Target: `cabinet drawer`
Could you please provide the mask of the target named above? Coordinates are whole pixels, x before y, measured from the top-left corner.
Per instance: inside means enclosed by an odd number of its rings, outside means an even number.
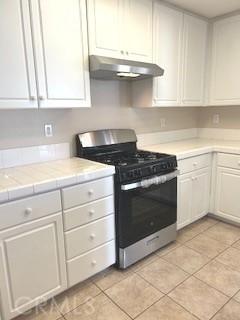
[[[67,262],[68,286],[72,286],[82,281],[103,270],[116,262],[115,241],[113,240],[89,252],[71,260]]]
[[[73,258],[107,242],[115,238],[115,227],[114,214],[109,216],[101,219],[84,226],[78,228],[70,231],[65,234],[66,239],[66,243],[67,259]]]
[[[87,204],[74,208],[64,211],[64,227],[65,231],[69,230],[74,228],[88,223],[103,217],[111,214],[114,213],[114,200],[113,196],[109,196],[109,197],[94,201],[88,204]]]
[[[8,228],[15,225],[24,223],[42,217],[46,216],[50,214],[56,213],[62,210],[61,206],[61,202],[60,191],[56,191],[48,193],[39,195],[8,203],[0,206],[0,229]]]
[[[63,189],[62,193],[63,197],[63,205],[64,209],[68,209],[86,203],[108,196],[113,194],[113,177],[111,176],[105,178],[86,183],[71,187]]]
[[[232,154],[230,154],[218,153],[218,162],[217,160],[218,166],[219,166],[231,168],[236,169],[240,169],[240,155]]]
[[[202,155],[185,159],[181,160],[178,161],[178,167],[180,171],[180,174],[188,173],[189,172],[203,168],[211,165],[211,154],[205,154],[203,155]]]

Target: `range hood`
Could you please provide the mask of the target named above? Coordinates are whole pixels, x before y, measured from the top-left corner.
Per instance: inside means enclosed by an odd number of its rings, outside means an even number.
[[[89,56],[90,62],[90,76],[95,79],[114,80],[138,80],[162,76],[164,74],[164,70],[155,64],[121,59],[118,59],[100,56],[94,55]]]

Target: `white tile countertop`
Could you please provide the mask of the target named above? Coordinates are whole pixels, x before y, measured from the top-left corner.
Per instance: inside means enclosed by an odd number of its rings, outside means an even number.
[[[240,154],[240,141],[217,140],[196,138],[197,139],[191,139],[176,141],[174,142],[157,144],[141,147],[141,149],[147,150],[155,152],[165,153],[172,154],[176,155],[178,160],[206,153],[213,152],[222,152],[227,153]]]
[[[0,170],[0,202],[4,202],[31,195],[52,190],[71,185],[84,182],[114,174],[115,172],[115,167],[79,158],[71,158],[68,159],[53,161],[10,168]]]

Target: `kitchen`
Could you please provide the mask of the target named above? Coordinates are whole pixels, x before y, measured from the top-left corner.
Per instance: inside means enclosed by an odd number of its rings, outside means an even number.
[[[224,1],[152,0],[0,0],[0,202],[0,319],[72,320],[77,319],[135,319],[139,320],[156,319],[240,319],[240,219],[239,196],[240,157],[239,110],[240,100],[238,86],[240,43],[240,4],[238,0]]]

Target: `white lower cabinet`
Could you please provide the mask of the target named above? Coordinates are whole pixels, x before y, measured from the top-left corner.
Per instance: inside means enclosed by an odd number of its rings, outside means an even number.
[[[211,167],[207,167],[197,170],[193,171],[189,173],[183,174],[178,177],[178,201],[177,224],[177,228],[180,229],[193,222],[199,219],[207,214],[209,210],[210,193]]]
[[[214,213],[219,216],[235,222],[240,222],[240,204],[239,200],[240,196],[240,155],[226,154],[218,153],[218,162],[216,170],[215,193],[215,208]]]
[[[62,212],[11,228],[0,232],[0,287],[2,311],[3,320],[12,318],[40,303],[61,292],[67,288],[64,243],[62,216]]]
[[[110,266],[116,262],[115,233],[114,200],[113,176],[107,177],[63,189],[62,194],[64,214],[64,223],[67,263],[67,268],[68,286],[70,287],[88,278]]]
[[[191,173],[189,174],[185,174],[178,177],[178,187],[177,214],[177,228],[180,229],[188,224],[190,224],[191,220],[192,200],[192,175]]]
[[[55,296],[70,287],[82,281],[115,263],[116,259],[115,236],[114,200],[113,189],[113,175],[104,178],[95,180],[59,190],[41,194],[10,202],[0,205],[0,320],[9,320]]]
[[[116,262],[116,258],[115,241],[111,241],[106,243],[101,246],[75,258],[71,260],[67,261],[68,277],[68,286],[72,286],[86,279],[103,270]]]

